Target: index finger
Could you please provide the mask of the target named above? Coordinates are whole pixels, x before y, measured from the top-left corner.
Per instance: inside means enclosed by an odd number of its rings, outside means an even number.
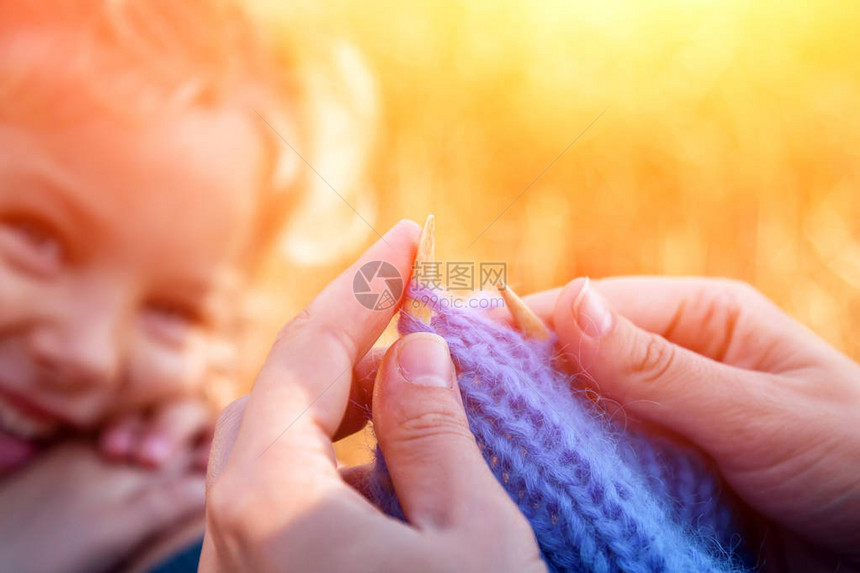
[[[628,276],[607,278],[593,281],[594,286],[613,306],[616,310],[640,328],[659,335],[680,346],[714,360],[741,367],[766,366],[766,364],[747,364],[744,357],[758,355],[750,350],[762,344],[761,339],[766,335],[777,336],[786,331],[797,330],[796,324],[751,287],[737,281],[726,279],[691,277]],[[562,289],[558,288],[522,297],[524,302],[543,320],[551,326],[556,301]],[[745,352],[738,356],[732,343],[743,338]],[[506,313],[496,312],[494,318],[510,323],[510,316]],[[750,332],[758,333],[755,337],[745,336]]]
[[[420,227],[412,221],[401,221],[372,246],[351,266],[324,289],[301,313],[282,328],[252,389],[233,455],[251,456],[254,460],[264,454],[279,456],[285,452],[295,459],[299,450],[331,456],[331,437],[338,428],[347,406],[353,367],[356,361],[367,352],[382,333],[398,308],[415,254]]]

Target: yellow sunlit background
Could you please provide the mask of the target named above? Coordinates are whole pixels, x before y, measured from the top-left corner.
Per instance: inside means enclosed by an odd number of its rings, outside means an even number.
[[[295,45],[322,47],[333,39],[345,39],[361,52],[370,71],[378,116],[370,174],[355,208],[381,233],[402,216],[421,221],[430,211],[437,216],[439,259],[508,262],[508,280],[521,294],[557,286],[577,276],[648,274],[727,276],[750,282],[805,324],[856,359],[860,357],[860,36],[860,9],[853,1],[804,3],[606,0],[592,3],[503,0],[491,2],[420,2],[309,2],[288,7],[277,1],[253,2],[259,14]],[[376,236],[371,231],[325,271],[301,266],[288,281],[304,302]]]

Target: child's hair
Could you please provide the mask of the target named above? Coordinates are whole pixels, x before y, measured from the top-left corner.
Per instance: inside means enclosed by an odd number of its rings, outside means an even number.
[[[296,203],[316,202],[307,196],[320,184],[309,177],[295,146],[314,162],[314,151],[325,147],[315,126],[324,96],[307,93],[309,82],[300,78],[301,62],[292,61],[286,50],[277,50],[234,2],[209,0],[51,0],[34,2],[0,0],[0,122],[42,129],[103,116],[126,122],[149,122],[154,117],[186,108],[217,108],[229,105],[245,111],[270,148],[269,175],[262,191],[254,252],[260,255],[275,243],[286,217]],[[357,161],[349,177],[357,180],[369,142],[364,135],[349,141],[360,151],[351,155]]]

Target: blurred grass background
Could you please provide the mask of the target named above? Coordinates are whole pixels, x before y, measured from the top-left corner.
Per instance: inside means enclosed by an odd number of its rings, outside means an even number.
[[[371,200],[359,210],[381,233],[403,216],[422,221],[428,212],[437,215],[439,259],[508,262],[508,280],[521,294],[553,287],[581,275],[657,274],[727,276],[751,282],[791,314],[856,359],[860,358],[860,36],[860,5],[850,1],[809,3],[604,0],[598,3],[499,1],[489,2],[350,2],[338,0],[291,4],[262,0],[252,4],[271,25],[302,47],[344,37],[362,52],[373,74],[380,115],[369,179]],[[353,250],[324,271],[310,267],[275,277],[298,293],[296,303],[306,301],[356,254]],[[605,109],[605,113],[560,157],[561,152]]]

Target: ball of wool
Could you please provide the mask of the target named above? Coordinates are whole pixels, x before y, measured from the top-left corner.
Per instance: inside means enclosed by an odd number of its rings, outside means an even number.
[[[576,379],[553,365],[554,340],[531,340],[475,311],[455,308],[439,297],[413,290],[411,296],[429,301],[434,313],[430,326],[404,313],[399,322],[400,333],[433,332],[443,337],[449,346],[471,431],[490,469],[532,526],[546,564],[551,572],[720,572],[745,570],[746,563],[732,511],[715,471],[701,454],[674,442],[631,430],[610,415],[576,383]],[[377,448],[374,468],[368,486],[373,501],[391,516],[404,518],[389,477],[382,452]]]

